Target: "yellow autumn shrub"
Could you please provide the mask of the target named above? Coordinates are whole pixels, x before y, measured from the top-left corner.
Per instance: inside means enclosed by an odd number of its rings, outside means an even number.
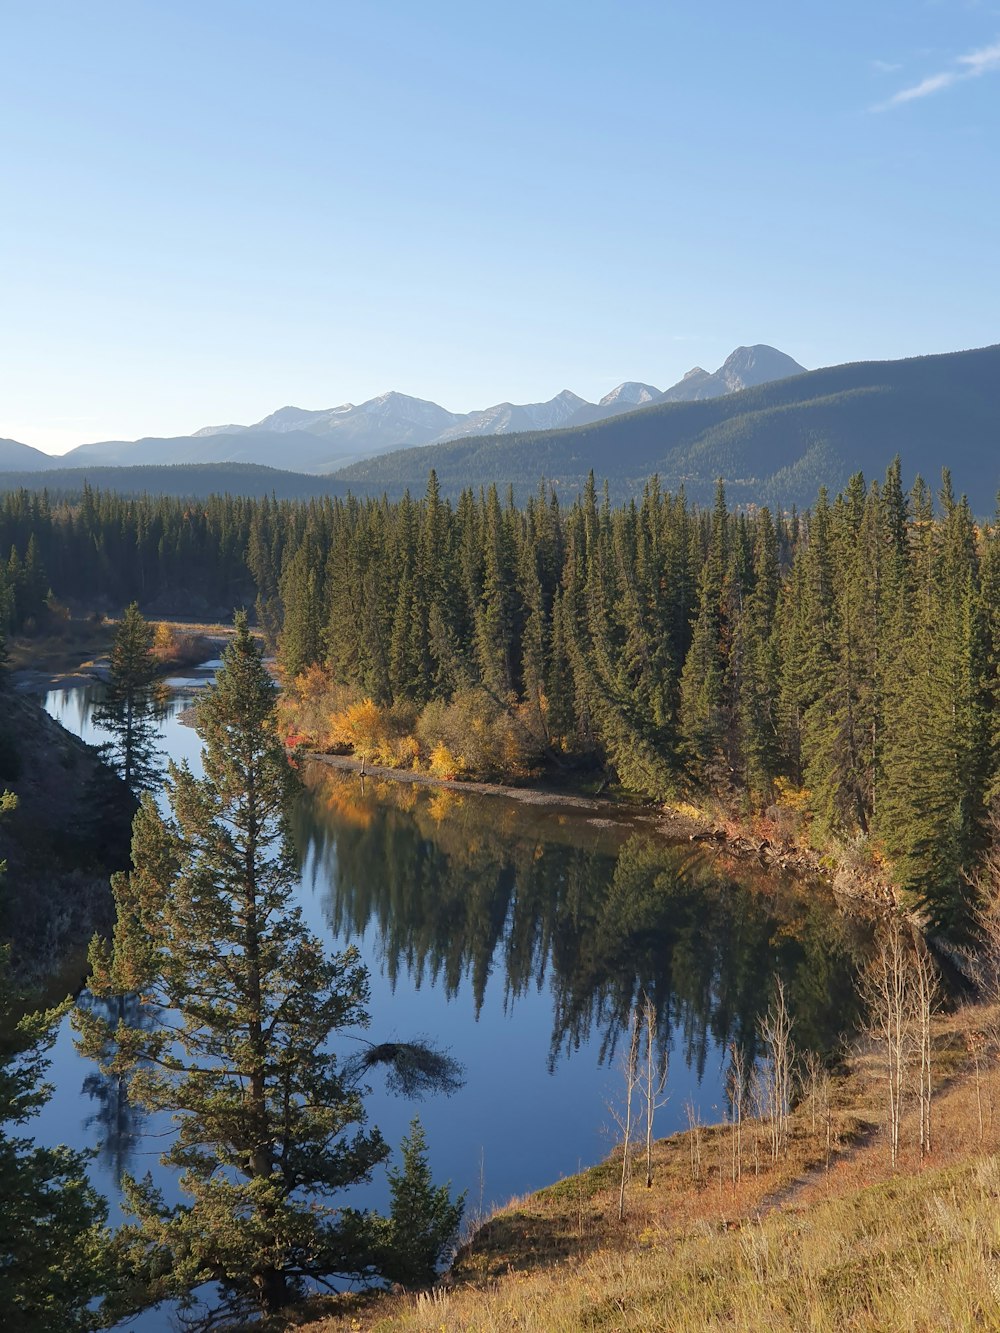
[[[428,764],[432,765],[439,748],[451,758],[462,774],[493,779],[521,779],[529,776],[538,769],[543,743],[536,738],[514,704],[506,706],[479,688],[457,692],[451,701],[436,700],[427,705],[416,722],[416,734]]]
[[[444,743],[439,741],[434,747],[429,757],[428,768],[431,775],[440,778],[455,777],[461,771],[461,762]]]
[[[775,779],[776,803],[779,807],[797,812],[804,812],[808,810],[811,797],[810,791],[803,787],[797,787],[787,778],[779,776]]]
[[[279,724],[287,734],[303,738],[312,746],[321,750],[336,748],[330,734],[330,717],[344,710],[357,699],[356,692],[349,687],[337,684],[323,667],[315,664],[308,667],[286,686],[281,695],[278,708]]]
[[[382,712],[369,696],[330,716],[329,733],[334,745],[350,747],[359,757],[381,762],[388,737]]]

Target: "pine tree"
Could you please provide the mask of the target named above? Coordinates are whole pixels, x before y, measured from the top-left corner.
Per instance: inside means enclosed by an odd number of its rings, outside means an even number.
[[[893,860],[898,882],[921,902],[936,927],[959,931],[967,924],[968,898],[967,872],[980,842],[988,777],[988,733],[984,713],[987,660],[984,628],[977,586],[977,562],[968,507],[954,501],[946,475],[942,495],[944,524],[934,525],[930,494],[919,478],[913,490],[913,554],[911,583],[904,601],[898,649],[887,676],[884,796],[879,805],[878,829]]]
[[[158,784],[160,772],[152,689],[155,666],[151,653],[153,632],[135,602],[128,606],[117,629],[110,657],[111,679],[104,699],[94,712],[94,719],[112,736],[103,748],[106,756],[132,792],[151,789]]]
[[[87,1180],[85,1155],[64,1147],[44,1148],[17,1132],[47,1100],[49,1091],[43,1080],[48,1061],[46,1057],[69,1003],[47,1012],[24,1014],[24,998],[11,982],[8,947],[0,946],[0,1233],[0,1308],[5,1326],[23,1333],[81,1333],[105,1325],[92,1304],[103,1293],[108,1279],[106,1205]],[[0,810],[11,810],[14,798],[7,792],[0,796]]]
[[[778,591],[777,539],[770,511],[764,508],[758,520],[754,553],[753,587],[743,604],[735,636],[734,656],[741,662],[738,684],[737,713],[740,757],[744,783],[751,805],[766,805],[772,794],[774,780],[779,771],[777,653],[773,637],[773,628]]]
[[[828,833],[867,834],[872,807],[875,758],[872,737],[878,733],[874,690],[880,603],[879,571],[882,552],[877,528],[878,504],[867,494],[863,478],[857,473],[834,507],[831,533],[830,564],[833,593],[825,623],[825,647],[822,654],[814,654],[811,674],[817,694],[805,717],[806,779],[814,812]]]
[[[378,1131],[366,1131],[360,1095],[347,1083],[328,1042],[332,1031],[366,1025],[367,975],[354,949],[328,959],[289,901],[295,874],[286,821],[292,778],[275,726],[275,691],[242,614],[212,692],[199,709],[205,778],[172,765],[167,790],[172,814],[164,820],[147,796],[135,822],[132,874],[114,878],[118,917],[112,944],[93,943],[91,988],[98,1000],[137,991],[141,1010],[170,1015],[151,1029],[123,1023],[113,1030],[94,1010],[76,1015],[84,1050],[103,1059],[102,1069],[129,1077],[132,1097],[146,1109],[173,1112],[178,1134],[162,1161],[182,1172],[181,1187],[191,1201],[169,1207],[150,1181],[126,1180],[128,1203],[136,1218],[122,1239],[148,1302],[185,1293],[207,1281],[216,1281],[230,1308],[274,1311],[293,1297],[302,1278],[371,1272],[374,1237],[364,1215],[328,1203],[339,1189],[365,1178],[388,1151]]]

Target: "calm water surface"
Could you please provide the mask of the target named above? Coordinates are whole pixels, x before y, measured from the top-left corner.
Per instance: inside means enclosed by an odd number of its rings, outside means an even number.
[[[657,1119],[658,1135],[684,1126],[688,1101],[709,1121],[722,1118],[728,1044],[736,1040],[754,1053],[756,1021],[767,1006],[775,973],[786,981],[798,1045],[830,1050],[854,1019],[853,975],[866,946],[866,931],[839,912],[824,887],[771,873],[755,875],[717,853],[656,839],[640,826],[611,827],[582,813],[442,789],[376,782],[307,762],[294,828],[301,873],[294,895],[308,923],[333,949],[356,943],[371,972],[371,1039],[428,1037],[465,1066],[462,1090],[415,1104],[389,1094],[377,1078],[367,1102],[370,1118],[395,1145],[417,1111],[427,1132],[435,1177],[468,1192],[467,1216],[602,1159],[613,1145],[609,1106],[619,1095],[622,1034],[640,988],[653,997],[670,1055],[669,1100]],[[67,1023],[55,1048],[51,1077],[56,1092],[38,1119],[38,1140],[94,1148],[93,1178],[117,1211],[119,1173],[152,1171],[171,1198],[177,1193],[157,1159],[171,1124],[134,1113],[119,1088],[75,1052]],[[63,725],[90,741],[102,739],[90,718],[99,686],[49,693],[45,706]],[[192,700],[184,691],[169,699],[160,726],[164,757],[198,766],[199,738],[178,716]],[[389,1197],[384,1174],[351,1201],[381,1208]],[[210,678],[213,665],[172,683],[183,691]],[[168,1326],[152,1314],[139,1323],[143,1331]],[[340,1036],[337,1045],[349,1055],[357,1038]]]

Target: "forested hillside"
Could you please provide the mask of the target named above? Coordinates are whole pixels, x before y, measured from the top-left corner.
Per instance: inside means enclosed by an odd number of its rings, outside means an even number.
[[[225,494],[250,497],[273,496],[278,499],[306,499],[316,496],[347,494],[347,485],[327,478],[250,463],[206,463],[200,464],[57,467],[35,472],[0,472],[0,492],[22,488],[46,493],[51,500],[78,500],[87,485],[124,496],[169,496],[181,498],[203,498]]]
[[[435,468],[443,493],[456,497],[465,486],[477,487],[488,477],[502,490],[511,484],[520,502],[533,492],[542,476],[570,499],[584,486],[589,471],[608,479],[612,499],[640,496],[647,477],[657,473],[663,486],[676,490],[682,484],[689,498],[709,504],[717,477],[724,477],[731,502],[765,504],[775,508],[812,504],[820,484],[839,490],[857,470],[880,476],[896,454],[903,455],[909,482],[916,473],[935,477],[945,457],[952,467],[956,486],[968,494],[976,514],[990,513],[1000,480],[997,448],[1000,436],[1000,345],[977,350],[898,361],[856,363],[822,369],[708,401],[656,404],[616,418],[573,429],[485,439],[478,438],[386,454],[334,473],[356,493],[419,491],[429,468]]]

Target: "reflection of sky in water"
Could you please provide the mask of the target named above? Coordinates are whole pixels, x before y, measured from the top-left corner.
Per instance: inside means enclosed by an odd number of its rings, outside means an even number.
[[[435,1178],[468,1192],[468,1212],[479,1209],[482,1170],[484,1207],[552,1182],[602,1158],[611,1149],[609,1101],[617,1096],[621,1076],[599,1058],[618,983],[632,978],[630,957],[596,960],[594,985],[607,985],[607,993],[552,1057],[555,1014],[574,1002],[573,986],[582,986],[586,1010],[591,964],[579,961],[615,926],[619,909],[613,902],[593,929],[574,937],[573,914],[547,917],[546,894],[565,898],[565,858],[592,846],[590,896],[600,910],[621,842],[586,824],[529,810],[495,798],[462,796],[462,826],[432,819],[434,792],[410,789],[399,808],[385,809],[369,783],[360,802],[358,779],[330,774],[331,789],[313,779],[295,818],[303,872],[295,895],[309,927],[336,948],[354,941],[371,970],[370,1035],[375,1040],[427,1037],[463,1063],[466,1083],[456,1095],[413,1103],[387,1094],[376,1074],[367,1110],[390,1144],[397,1144],[417,1111],[426,1129]],[[99,1109],[105,1107],[105,1122],[129,1128],[113,1089],[105,1086],[103,1101],[82,1091],[86,1079],[101,1092],[96,1068],[76,1054],[67,1022],[54,1048],[51,1078],[56,1091],[35,1124],[39,1140],[96,1148],[103,1137]],[[672,1056],[667,1104],[656,1118],[658,1135],[683,1127],[689,1098],[710,1122],[723,1115],[724,1040],[702,1019],[695,1066],[684,1062],[691,1016],[670,1010]],[[138,1176],[149,1170],[176,1197],[157,1162],[170,1117],[143,1121],[137,1142],[108,1145],[91,1166],[95,1182],[112,1200],[112,1221],[118,1220],[115,1157]],[[480,920],[462,907],[462,895],[499,895],[498,938],[483,928],[484,948],[462,943],[458,986],[446,987],[434,948],[445,949],[449,928],[476,936]],[[102,738],[89,716],[100,690],[88,687],[49,693],[45,708],[67,728],[97,744]],[[182,693],[171,699],[159,724],[164,755],[198,769],[199,738],[178,716],[193,700]],[[672,908],[659,906],[644,869],[653,918],[638,927],[646,960],[658,958],[657,930],[670,934]],[[521,927],[530,937],[527,970],[512,987],[507,969],[516,963],[508,935]],[[726,989],[725,966],[712,961],[703,979],[679,978],[692,994]],[[350,1192],[351,1202],[379,1208],[388,1202],[384,1173],[369,1186]],[[697,925],[682,925],[684,958],[698,956]],[[507,844],[531,853],[500,870]],[[483,844],[475,856],[467,885],[462,849]],[[436,875],[458,895],[442,909]],[[769,916],[762,935],[747,935],[769,952]],[[150,1314],[137,1327],[150,1331],[166,1325]],[[767,978],[776,964],[766,957],[756,961]],[[436,930],[446,941],[428,948],[428,935]],[[491,862],[490,835],[503,844]],[[183,679],[183,690],[198,683],[194,672]],[[339,1047],[350,1055],[352,1042],[338,1037]]]

